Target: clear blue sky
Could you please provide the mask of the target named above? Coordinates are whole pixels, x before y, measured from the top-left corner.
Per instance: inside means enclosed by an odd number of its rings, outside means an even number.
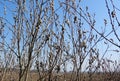
[[[87,5],[89,10],[88,10],[91,14],[95,14],[95,18],[96,22],[95,27],[99,32],[101,32],[105,26],[104,23],[104,19],[106,19],[108,23],[106,27],[106,34],[105,32],[106,36],[111,30],[111,25],[110,24],[108,12],[106,7],[105,0],[82,0],[81,4],[81,8],[86,9],[86,7]],[[120,59],[119,61],[120,57],[119,59],[120,56],[120,53],[117,53],[110,50],[116,50],[116,49],[120,50],[120,49],[119,49],[115,46],[111,44],[109,44],[110,48],[108,49],[109,51],[105,54],[105,58],[110,59],[114,61],[117,60],[119,63]],[[102,56],[103,55],[107,47],[106,46],[104,43],[105,40],[102,41],[97,45],[101,54],[99,55]],[[107,38],[111,39],[109,38],[113,38],[114,42],[120,44],[116,39],[116,38],[113,34],[113,33]],[[118,1],[115,1],[113,0],[115,4],[119,9],[120,7],[119,8],[120,1],[116,0]],[[110,4],[111,12],[112,10],[111,6]],[[117,14],[118,18],[120,18],[119,14],[118,16]],[[120,34],[118,30],[118,36]],[[86,66],[86,64],[83,65]],[[118,26],[117,24],[116,26]]]
[[[101,32],[103,30],[100,28],[104,27],[104,19],[106,19],[109,24],[107,24],[106,30],[106,34],[107,34],[111,31],[111,27],[108,14],[105,2],[105,0],[82,0],[81,7],[85,8],[87,5],[89,7],[89,11],[92,13],[95,13],[96,14],[95,19],[96,19],[96,23],[95,28],[99,31]],[[120,61],[119,58],[120,60],[119,56],[120,58],[120,53],[116,53],[111,51],[108,51],[105,56],[105,57],[109,59],[114,60]],[[100,50],[101,54],[101,56],[104,52],[106,48],[105,43],[104,45],[104,41],[102,42],[100,42],[98,46]],[[117,8],[118,7],[120,10],[119,3],[120,5],[120,1],[118,0],[113,0]],[[117,40],[116,42],[116,38],[112,33],[109,37],[109,38],[113,38],[116,43],[120,44]],[[113,50],[117,49],[120,50],[120,49],[119,49],[115,46],[110,44],[110,49],[108,50]],[[117,16],[120,21],[120,16],[118,13]],[[120,33],[119,32],[120,30],[118,32],[118,36]],[[111,10],[112,12],[112,7]],[[117,24],[116,26],[118,26]]]
[[[104,19],[108,20],[108,23],[110,23],[109,21],[109,17],[108,17],[106,5],[104,0],[82,0],[81,4],[80,4],[83,9],[87,9],[86,8],[87,5],[89,10],[88,11],[92,14],[96,14],[95,19],[96,19],[96,23],[95,28],[99,31],[101,32],[102,31],[101,28],[104,27]],[[5,16],[10,22],[10,23],[14,22],[12,20],[12,16],[13,16],[11,12],[10,9],[11,10],[15,8],[12,3],[10,4],[6,3],[6,4],[10,10],[6,10],[7,15]],[[117,59],[118,60],[120,56],[120,55],[113,52],[109,51],[108,52],[106,55],[106,57],[110,58],[110,55],[113,54],[111,58],[113,60]],[[98,47],[100,48],[101,54],[104,53],[106,46],[105,47],[103,42],[101,42]],[[5,13],[3,12],[4,10],[4,5],[3,7],[4,0],[2,1],[0,1],[1,2],[3,2],[3,3],[0,3],[0,14],[1,12],[0,17],[4,16],[3,15],[2,13]],[[108,24],[107,27],[106,31],[107,31],[106,35],[110,30],[111,32],[111,28],[110,24]],[[120,1],[118,0],[116,1],[114,1],[116,6],[119,7]],[[113,47],[110,47],[110,51],[111,49],[116,49],[116,47],[112,45],[109,45]],[[113,35],[110,35],[109,39],[110,37],[115,38]],[[118,16],[119,17],[120,19],[120,16]],[[56,0],[55,1],[56,3]]]

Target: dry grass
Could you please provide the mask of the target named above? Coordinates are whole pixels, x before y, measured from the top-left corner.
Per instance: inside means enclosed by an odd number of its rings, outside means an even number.
[[[92,74],[91,79],[90,78],[89,74],[88,73],[84,73],[83,75],[83,73],[79,75],[79,80],[78,79],[76,80],[76,74],[74,73],[57,73],[59,74],[54,73],[50,76],[52,76],[51,79],[51,81],[114,81],[119,81],[120,77],[120,73],[98,73]],[[0,75],[0,79],[3,81],[18,81],[19,74],[18,71],[14,72],[14,71],[10,72],[7,72],[3,75],[5,76]],[[48,81],[48,75],[46,72],[44,75],[40,75],[43,76],[45,77],[41,80],[39,80],[39,76],[37,72],[29,72],[28,75],[27,81]]]

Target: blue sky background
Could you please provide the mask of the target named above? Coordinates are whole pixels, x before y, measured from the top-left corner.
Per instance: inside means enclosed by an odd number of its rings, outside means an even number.
[[[85,10],[87,5],[88,7],[88,11],[91,12],[89,13],[94,15],[95,13],[95,18],[96,22],[95,27],[99,32],[103,32],[101,31],[103,30],[105,26],[104,23],[104,19],[106,19],[108,24],[107,23],[106,28],[105,32],[106,31],[105,35],[106,35],[112,30],[111,28],[113,27],[111,27],[108,13],[105,2],[105,0],[82,0],[80,4],[81,6],[81,8]],[[104,57],[111,60],[115,61],[116,60],[119,64],[120,59],[119,61],[120,57],[120,53],[119,52],[117,53],[111,50],[120,50],[120,49],[115,46],[111,44],[109,44],[109,48]],[[102,40],[104,41],[99,42],[97,46],[99,48],[100,54],[100,56],[101,58],[104,53],[107,47],[104,42],[106,40]],[[117,40],[114,34],[113,33],[109,35],[108,38],[109,39],[113,38],[111,39],[113,39],[115,43],[120,44]],[[116,1],[114,1],[114,2],[116,6],[116,7],[120,8],[119,5],[120,1],[118,0]],[[86,67],[88,63],[86,61],[85,64],[82,66]],[[119,11],[117,14],[118,19],[118,21],[120,17],[119,15]],[[111,5],[109,5],[111,10],[112,12],[112,8]],[[119,32],[120,30],[117,30],[118,35],[120,34]],[[116,27],[119,27],[117,26],[119,25],[115,24]],[[87,24],[86,26],[88,26]],[[72,66],[71,64],[70,66]]]
[[[105,27],[104,23],[104,19],[106,19],[108,23],[106,27],[106,34],[107,34],[111,31],[111,27],[108,14],[105,2],[105,0],[82,0],[81,6],[84,8],[87,6],[89,7],[89,11],[92,13],[95,13],[96,14],[95,19],[96,19],[96,23],[95,28],[99,31],[103,30],[102,29],[102,27]],[[111,51],[108,51],[105,56],[105,57],[109,59],[114,60],[120,61],[119,58],[120,60],[119,56],[120,58],[120,53],[116,53]],[[105,43],[104,45],[104,41],[102,42],[100,42],[98,46],[100,49],[101,54],[103,54],[106,48]],[[116,6],[116,7],[120,8],[119,6],[120,2],[119,0],[113,0]],[[109,38],[113,38],[116,43],[120,44],[116,39],[115,41],[116,38],[113,34],[113,32],[109,37]],[[110,49],[108,50],[113,50],[117,49],[120,50],[120,49],[119,49],[115,46],[110,44]],[[119,13],[117,13],[118,20],[120,18]],[[111,10],[112,12],[112,8],[110,4],[109,6],[111,7]],[[119,32],[120,30],[118,30],[118,34],[120,34]],[[116,26],[118,26],[117,24]]]
[[[96,14],[95,17],[96,22],[95,27],[100,33],[102,30],[103,27],[104,29],[104,19],[108,20],[108,23],[110,23],[107,10],[105,2],[105,0],[82,0],[80,4],[80,6],[84,9],[86,9],[86,6],[88,6],[88,11],[92,14]],[[5,5],[10,9],[6,9],[7,12],[5,13],[8,15],[4,16],[3,12],[4,14],[3,10],[4,11],[4,0],[3,1],[1,0],[0,3],[0,17],[4,17],[7,18],[10,23],[13,23],[13,18],[12,20],[13,12],[12,14],[11,10],[15,9],[15,6],[13,6],[13,3],[6,3]],[[109,52],[104,56],[113,60],[119,60],[120,54],[120,53],[116,53],[111,51],[107,51]],[[100,42],[98,46],[100,49],[101,55],[103,54],[106,48],[105,44],[104,46],[104,41]],[[107,24],[106,30],[106,34],[110,32],[111,31],[111,27],[110,24]],[[114,1],[116,6],[119,8],[120,0],[115,0],[117,1]],[[110,48],[109,50],[115,49],[119,49],[113,45],[110,44]],[[114,35],[112,34],[108,37],[111,38],[115,39]],[[120,15],[116,15],[118,16],[119,19],[120,17]],[[116,42],[119,44],[119,43],[117,40]],[[9,36],[11,36],[10,34],[9,32]],[[54,1],[57,2],[56,0]],[[57,5],[56,7],[58,7]],[[120,31],[119,29],[118,31]],[[7,31],[6,33],[8,33]],[[5,39],[7,40],[9,39]],[[10,41],[6,41],[8,42]],[[112,57],[111,55],[112,53]]]

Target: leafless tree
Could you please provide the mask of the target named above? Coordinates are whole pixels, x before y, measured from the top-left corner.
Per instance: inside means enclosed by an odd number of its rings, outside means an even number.
[[[93,77],[95,73],[101,71],[106,72],[111,71],[110,64],[116,64],[117,67],[114,68],[115,72],[119,66],[114,62],[110,59],[104,58],[105,54],[109,51],[110,45],[117,46],[115,47],[119,48],[111,51],[119,52],[120,47],[119,42],[120,41],[118,27],[120,26],[119,19],[116,13],[120,11],[116,6],[112,0],[105,0],[106,6],[108,12],[109,20],[104,19],[105,29],[107,24],[110,24],[112,30],[106,34],[107,29],[101,32],[96,28],[96,23],[95,14],[89,12],[89,7],[82,8],[80,4],[83,0],[3,0],[5,1],[0,1],[0,3],[2,6],[2,15],[0,15],[0,50],[1,54],[0,61],[0,68],[3,69],[0,76],[1,76],[0,81],[4,81],[6,74],[7,76],[7,71],[11,71],[11,76],[13,76],[13,69],[17,70],[19,74],[16,80],[21,81],[28,81],[32,70],[37,71],[35,72],[38,76],[35,81],[55,81],[68,79],[66,75],[69,67],[69,71],[71,71],[68,75],[70,76],[69,81],[84,81],[87,76],[89,81],[94,81],[95,79]],[[106,49],[101,53],[98,46],[102,42],[104,42]],[[109,38],[111,34],[115,34],[114,35],[116,39]],[[111,4],[112,8],[108,5]],[[88,77],[86,73],[86,72],[88,72]],[[62,75],[59,76],[60,72]]]

